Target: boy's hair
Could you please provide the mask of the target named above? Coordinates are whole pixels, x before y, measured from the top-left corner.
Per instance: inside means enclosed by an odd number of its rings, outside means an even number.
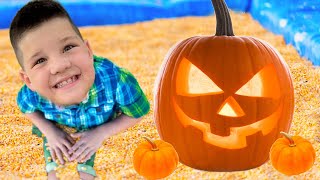
[[[19,63],[22,68],[23,68],[22,52],[19,50],[18,45],[19,42],[23,37],[25,33],[39,26],[43,23],[58,17],[67,18],[75,32],[78,34],[81,39],[83,39],[81,34],[79,30],[72,20],[67,12],[60,3],[54,0],[34,0],[29,2],[18,11],[11,23],[9,31],[11,44],[13,48]]]

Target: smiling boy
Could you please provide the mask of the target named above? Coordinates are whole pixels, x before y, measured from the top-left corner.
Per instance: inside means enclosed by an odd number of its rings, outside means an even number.
[[[133,75],[126,70],[117,66],[107,59],[93,55],[89,42],[83,39],[78,29],[74,24],[65,10],[58,2],[50,0],[36,0],[28,3],[18,11],[10,26],[10,40],[21,68],[20,75],[25,84],[18,93],[17,102],[20,109],[33,123],[33,133],[43,137],[45,161],[49,179],[57,179],[55,170],[58,159],[61,164],[65,163],[63,155],[70,161],[79,161],[77,169],[81,179],[94,179],[96,174],[93,168],[95,153],[106,139],[136,124],[149,111],[150,107],[148,100]],[[77,133],[69,134],[60,129],[60,124],[77,129]],[[80,140],[75,141],[76,137]]]

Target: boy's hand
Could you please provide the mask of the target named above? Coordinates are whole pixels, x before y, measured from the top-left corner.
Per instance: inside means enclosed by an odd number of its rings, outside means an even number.
[[[105,123],[93,129],[84,132],[71,134],[71,137],[76,138],[80,138],[80,140],[79,140],[74,144],[69,152],[72,156],[70,160],[71,161],[77,160],[79,162],[85,162],[90,159],[90,158],[98,149],[98,148],[102,146],[104,140],[122,131],[123,131],[132,126],[141,120],[141,118],[135,118],[122,114],[115,119],[107,123]]]
[[[75,142],[71,137],[71,136],[59,128],[58,127],[54,127],[50,129],[49,133],[46,134],[46,137],[48,141],[49,148],[52,158],[55,162],[59,159],[59,162],[64,165],[65,161],[63,158],[63,154],[66,156],[69,161],[70,161],[70,156],[68,152],[70,149],[71,151],[72,146]]]
[[[85,162],[90,159],[90,158],[101,146],[104,140],[104,136],[103,136],[98,132],[98,128],[97,128],[82,132],[71,134],[71,137],[74,138],[80,138],[80,140],[79,140],[74,144],[69,152],[71,154],[73,154],[70,160],[70,161],[74,161],[75,160],[78,162]]]

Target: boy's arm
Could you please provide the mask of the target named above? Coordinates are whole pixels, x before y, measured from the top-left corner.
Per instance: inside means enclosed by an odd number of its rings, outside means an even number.
[[[46,137],[47,138],[50,151],[52,157],[55,162],[58,158],[61,164],[64,164],[63,153],[69,160],[70,158],[68,152],[71,148],[74,143],[74,140],[66,133],[62,130],[57,127],[50,121],[45,119],[42,113],[38,111],[34,112],[25,114],[32,122]]]
[[[80,140],[72,147],[72,151],[69,151],[70,155],[73,151],[73,154],[71,158],[71,161],[76,160],[79,162],[84,162],[88,160],[102,145],[103,142],[110,137],[127,129],[133,126],[141,120],[141,118],[134,118],[123,114],[118,117],[112,121],[106,123],[88,131],[72,134],[70,135],[74,138],[80,138]]]
[[[149,112],[150,108],[150,104],[147,98],[143,92],[134,76],[127,70],[122,68],[115,68],[115,71],[118,75],[116,81],[117,84],[114,92],[116,105],[123,114],[115,119],[111,121],[99,126],[94,129],[80,133],[73,134],[72,137],[81,139],[72,147],[72,151],[69,151],[69,153],[73,153],[71,160],[84,161],[88,160],[97,150],[102,144],[104,140],[132,126],[141,120],[140,116],[141,117],[145,115]]]

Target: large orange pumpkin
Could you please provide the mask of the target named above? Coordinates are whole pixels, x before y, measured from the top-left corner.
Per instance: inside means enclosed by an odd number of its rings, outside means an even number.
[[[312,167],[315,161],[316,156],[315,151],[311,143],[307,140],[299,136],[292,136],[286,133],[282,132],[280,133],[284,135],[284,138],[280,138],[275,141],[270,150],[270,158],[272,166],[277,170],[282,173],[288,175],[297,175],[307,171]]]
[[[280,54],[270,44],[253,37],[242,37],[234,35],[230,16],[224,0],[212,0],[216,15],[217,23],[216,34],[211,36],[197,36],[186,39],[173,46],[164,59],[155,84],[155,94],[154,115],[157,128],[161,138],[174,146],[179,155],[180,162],[197,169],[216,171],[229,171],[250,169],[259,166],[268,160],[270,147],[279,136],[280,131],[288,131],[292,120],[294,104],[293,87],[289,69]]]

